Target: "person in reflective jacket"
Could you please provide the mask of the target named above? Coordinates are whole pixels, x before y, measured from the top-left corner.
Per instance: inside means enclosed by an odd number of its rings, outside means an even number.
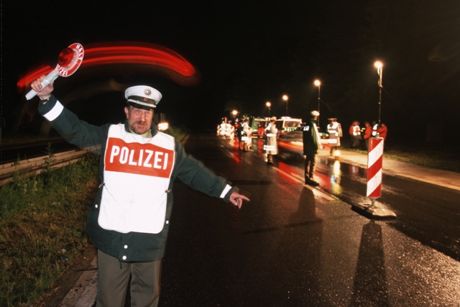
[[[159,300],[161,263],[164,253],[170,222],[172,207],[172,197],[171,193],[174,180],[179,179],[187,185],[208,195],[219,198],[240,208],[244,201],[250,201],[223,178],[216,175],[201,163],[186,153],[182,145],[170,135],[159,131],[152,123],[155,109],[163,95],[155,88],[145,85],[139,85],[128,87],[125,92],[126,104],[124,111],[126,118],[124,123],[95,126],[80,120],[75,114],[66,108],[52,95],[53,83],[43,88],[41,84],[42,76],[31,84],[40,100],[39,111],[67,141],[80,147],[101,145],[100,184],[96,199],[90,208],[87,221],[87,233],[98,250],[97,306],[124,306],[126,293],[129,287],[132,306],[157,306]]]
[[[277,155],[278,153],[278,147],[277,142],[278,130],[276,126],[276,117],[272,117],[269,122],[265,129],[265,133],[266,139],[264,147],[265,152],[266,150],[265,160],[267,164],[272,165],[273,163],[273,156]]]
[[[362,139],[361,132],[360,124],[359,121],[353,121],[349,128],[349,134],[352,141],[351,147],[354,148],[358,148],[360,147],[360,143]]]
[[[342,133],[342,129],[341,124],[336,120],[338,119],[334,117],[332,118],[328,118],[329,122],[327,126],[327,130],[329,135],[329,139],[333,142],[330,145],[330,156],[335,156],[335,153],[341,145],[341,144],[340,140],[343,135]]]

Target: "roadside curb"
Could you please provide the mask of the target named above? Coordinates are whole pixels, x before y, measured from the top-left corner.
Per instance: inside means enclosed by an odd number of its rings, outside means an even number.
[[[443,170],[425,167],[406,162],[398,161],[391,159],[385,158],[385,154],[383,157],[383,173],[387,175],[402,177],[421,182],[437,185],[443,187],[460,191],[460,174],[452,171]],[[367,168],[367,159],[366,155],[347,151],[348,150],[342,150],[342,154],[339,159],[341,161],[346,162],[366,168]],[[359,155],[361,157],[355,157]]]
[[[97,288],[97,269],[91,269],[83,272],[74,286],[66,295],[62,301],[59,305],[59,307],[84,307],[93,306],[96,300]],[[97,266],[97,257],[94,257],[90,265],[94,268],[98,267]]]

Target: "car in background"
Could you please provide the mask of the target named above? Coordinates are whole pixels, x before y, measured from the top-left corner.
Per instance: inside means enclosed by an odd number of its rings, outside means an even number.
[[[288,134],[291,132],[298,131],[300,128],[302,123],[302,119],[298,118],[294,118],[286,116],[284,116],[276,120],[276,125],[278,129],[280,135]]]
[[[276,119],[276,124],[278,131],[279,136],[282,136],[300,129],[302,122],[301,118],[295,118],[284,116],[283,117]],[[270,117],[253,117],[250,124],[253,130],[254,131],[258,131],[258,137],[261,138],[263,137],[265,127],[270,122]]]
[[[255,134],[257,134],[258,139],[259,138],[263,138],[265,133],[265,128],[270,119],[269,117],[263,118],[265,117],[251,117],[250,120],[250,125]]]

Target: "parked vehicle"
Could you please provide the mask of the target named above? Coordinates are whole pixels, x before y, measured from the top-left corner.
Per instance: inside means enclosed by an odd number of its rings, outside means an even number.
[[[279,131],[281,135],[298,130],[302,124],[302,120],[299,118],[293,118],[285,116],[282,117],[276,120],[276,124]]]

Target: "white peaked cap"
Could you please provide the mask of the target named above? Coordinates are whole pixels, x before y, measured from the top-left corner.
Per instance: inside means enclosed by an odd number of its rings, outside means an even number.
[[[125,98],[127,99],[127,103],[133,106],[141,108],[156,108],[156,106],[162,98],[162,94],[159,91],[152,87],[144,85],[134,86],[128,87],[125,91]]]

